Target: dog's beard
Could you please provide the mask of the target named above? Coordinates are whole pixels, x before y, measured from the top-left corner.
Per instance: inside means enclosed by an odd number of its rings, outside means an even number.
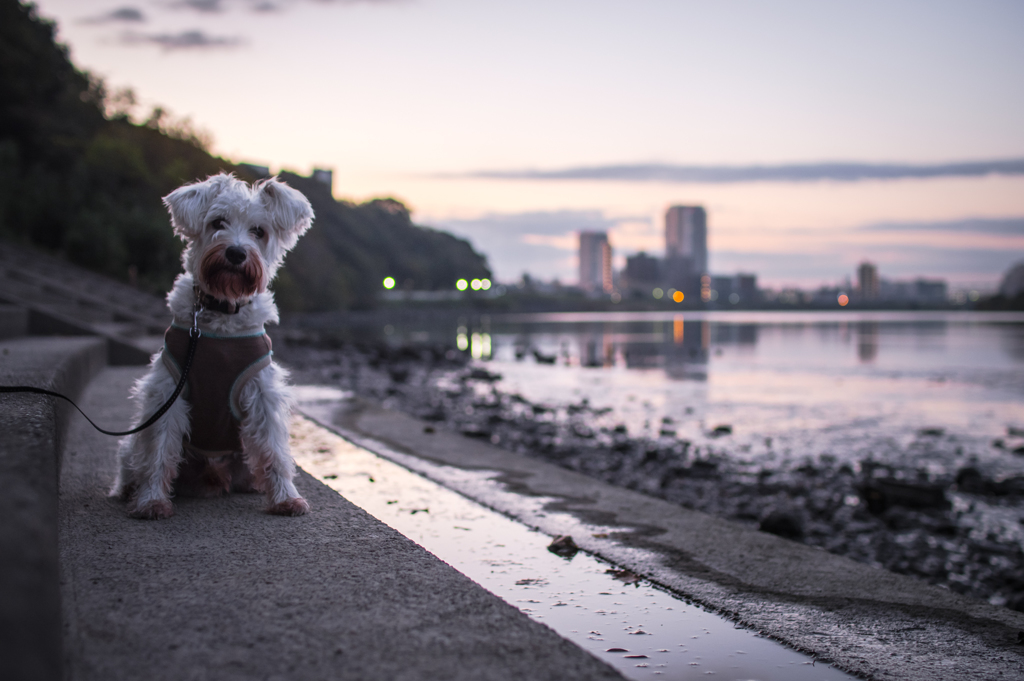
[[[203,256],[200,263],[200,281],[211,295],[229,301],[236,301],[251,297],[262,291],[264,274],[261,259],[250,251],[246,252],[246,260],[238,265],[231,264],[224,255],[227,246],[219,246],[212,249]]]

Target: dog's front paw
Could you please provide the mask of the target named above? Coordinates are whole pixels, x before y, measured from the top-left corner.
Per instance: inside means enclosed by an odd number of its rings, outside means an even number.
[[[304,515],[309,512],[310,507],[307,501],[300,497],[288,499],[279,503],[270,506],[267,511],[269,514],[285,516],[297,516]]]
[[[170,500],[163,499],[150,502],[144,505],[138,505],[129,510],[130,517],[138,519],[155,520],[168,518],[174,515],[174,511],[173,506]]]

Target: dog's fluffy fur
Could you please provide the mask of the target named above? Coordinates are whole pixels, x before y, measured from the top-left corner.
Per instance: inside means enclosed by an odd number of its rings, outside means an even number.
[[[182,256],[184,268],[166,299],[175,323],[186,328],[191,327],[196,288],[218,299],[243,305],[235,315],[205,310],[198,318],[203,333],[234,336],[262,331],[266,323],[278,323],[278,311],[268,287],[287,252],[310,226],[314,214],[306,197],[274,178],[250,185],[230,175],[221,174],[179,188],[164,198],[175,234],[188,244]],[[119,450],[119,473],[111,493],[127,502],[130,516],[152,520],[173,515],[172,495],[213,496],[232,491],[263,491],[267,496],[270,514],[303,515],[310,508],[292,483],[296,468],[290,453],[288,425],[292,408],[286,371],[272,362],[245,385],[240,401],[244,414],[240,430],[243,452],[213,460],[186,452],[183,443],[190,433],[189,404],[181,395],[161,419],[148,429],[122,439]],[[132,395],[137,407],[137,424],[158,410],[174,391],[176,382],[161,360],[162,351],[153,356],[148,373],[135,384]],[[246,259],[234,265],[225,253],[231,247],[235,261],[241,248]]]

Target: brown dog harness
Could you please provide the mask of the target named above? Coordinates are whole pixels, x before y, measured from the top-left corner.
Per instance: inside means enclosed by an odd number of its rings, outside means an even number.
[[[258,333],[242,336],[220,336],[203,332],[201,343],[197,344],[183,397],[189,401],[191,429],[186,444],[190,450],[208,457],[218,457],[241,451],[240,425],[244,415],[240,403],[241,392],[245,385],[262,370],[271,364],[272,346],[270,338],[263,330]],[[187,329],[173,325],[166,330],[162,361],[175,381],[179,379],[189,343],[189,333]]]

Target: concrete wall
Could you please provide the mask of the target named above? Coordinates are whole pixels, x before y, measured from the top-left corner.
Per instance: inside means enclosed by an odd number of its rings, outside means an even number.
[[[48,397],[26,394],[0,394],[0,519],[0,640],[0,663],[4,679],[59,680],[61,673],[61,627],[57,521],[58,485],[63,441],[72,407],[65,402]],[[105,365],[108,352],[106,340],[94,337],[56,338],[25,337],[0,341],[0,385],[28,385],[57,391],[75,400],[92,377]]]

